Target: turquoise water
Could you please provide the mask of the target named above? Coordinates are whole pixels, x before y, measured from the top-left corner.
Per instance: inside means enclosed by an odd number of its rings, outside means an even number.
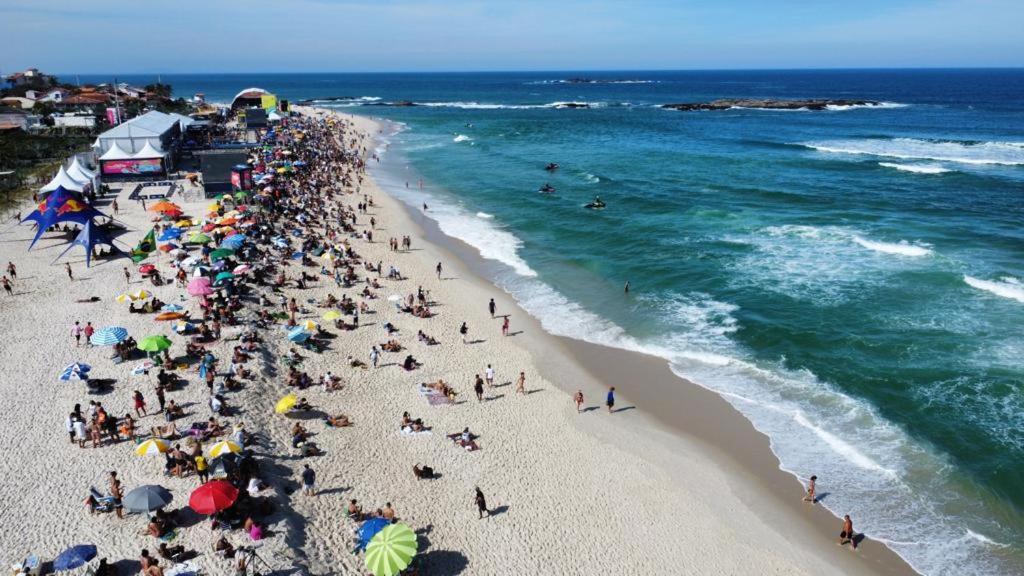
[[[316,75],[163,78],[180,88],[193,86],[222,101],[248,85],[259,85],[291,98],[357,97],[322,104],[400,121],[377,175],[387,187],[415,206],[426,200],[444,232],[466,241],[501,266],[493,278],[553,333],[662,355],[680,374],[720,393],[769,436],[784,468],[803,478],[817,473],[831,511],[850,514],[869,537],[886,542],[921,572],[932,574],[1012,574],[1024,572],[1024,391],[1024,231],[1024,71],[826,71],[792,72],[587,73],[593,84],[559,82],[576,74]],[[763,111],[679,112],[660,109],[656,104],[737,96],[870,98],[884,106],[823,111]],[[602,212],[582,207],[597,194],[609,204]],[[408,109],[373,105],[398,99],[422,104]],[[559,102],[590,103],[587,109],[560,108]],[[554,195],[536,193],[545,181],[558,189]],[[542,169],[550,161],[562,165],[553,175]]]

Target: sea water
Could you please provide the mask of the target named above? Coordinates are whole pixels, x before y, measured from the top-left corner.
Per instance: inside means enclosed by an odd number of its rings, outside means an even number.
[[[395,120],[377,178],[414,207],[426,202],[443,232],[473,245],[484,258],[502,264],[493,279],[552,333],[661,355],[677,373],[719,393],[769,437],[783,468],[802,478],[817,474],[824,505],[837,514],[849,513],[869,537],[889,545],[920,572],[930,574],[1020,574],[1024,569],[1024,229],[1024,70],[903,71],[821,71],[163,76],[183,96],[198,91],[223,102],[250,85],[355,113]],[[658,105],[733,97],[871,99],[880,105],[787,111],[748,109],[690,112],[663,109]],[[608,204],[601,212],[583,207],[597,195]],[[553,195],[536,192],[546,182],[557,188]],[[415,102],[413,107],[386,106],[397,101]],[[550,161],[561,165],[554,173],[543,170]]]

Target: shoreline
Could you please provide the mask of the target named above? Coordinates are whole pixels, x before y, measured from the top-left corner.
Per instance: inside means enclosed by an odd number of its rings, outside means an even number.
[[[668,452],[678,447],[667,445],[678,440],[694,444],[685,450],[692,456],[705,458],[730,475],[731,491],[770,525],[784,525],[788,541],[815,543],[807,552],[847,573],[894,574],[918,574],[900,555],[867,535],[854,556],[833,546],[842,519],[822,506],[801,502],[805,490],[798,476],[781,468],[781,463],[771,448],[768,436],[755,429],[752,423],[717,393],[673,373],[667,361],[653,355],[601,345],[549,333],[505,291],[490,281],[488,271],[505,265],[486,260],[475,247],[442,232],[437,222],[406,202],[391,195],[377,184],[382,194],[402,208],[408,222],[420,233],[413,236],[434,245],[442,253],[451,255],[452,266],[469,274],[465,279],[496,294],[495,300],[514,310],[523,343],[543,375],[563,392],[568,406],[573,390],[562,382],[578,382],[589,400],[602,398],[609,385],[614,385],[621,405],[635,407],[642,433],[660,436]],[[631,442],[603,432],[590,422],[576,424],[576,428],[628,450]],[[320,108],[347,117],[368,118],[380,127],[382,122],[394,122],[376,117]],[[631,380],[644,380],[645,386],[622,384]],[[372,179],[375,168],[368,163],[368,174]],[[616,422],[617,433],[626,426]],[[686,481],[680,473],[676,480]],[[638,432],[635,439],[644,439]]]

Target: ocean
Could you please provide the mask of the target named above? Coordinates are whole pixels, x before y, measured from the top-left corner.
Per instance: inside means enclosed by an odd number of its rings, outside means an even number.
[[[824,505],[837,514],[849,513],[870,538],[886,543],[923,574],[1018,574],[1024,572],[1024,223],[1024,70],[859,70],[855,71],[583,72],[554,73],[163,75],[180,96],[203,91],[209,100],[226,101],[247,86],[260,86],[292,100],[315,99],[321,105],[395,121],[377,176],[388,189],[415,207],[425,202],[443,231],[474,246],[495,265],[492,281],[511,294],[552,333],[659,355],[679,374],[721,394],[766,435],[785,469],[802,478],[817,474]],[[870,99],[880,106],[784,111],[745,109],[686,112],[662,109],[660,104],[736,97]],[[602,211],[583,207],[598,195],[608,206]],[[144,84],[156,77],[122,77],[121,81]],[[417,103],[410,107],[384,106],[397,100]],[[557,190],[552,195],[537,192],[547,182]]]

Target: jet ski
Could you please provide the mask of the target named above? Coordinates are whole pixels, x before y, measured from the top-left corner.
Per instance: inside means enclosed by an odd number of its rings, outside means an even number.
[[[547,183],[546,182],[543,186],[538,189],[538,192],[543,193],[553,193],[557,190],[554,187]]]
[[[556,163],[551,163],[547,164],[545,168],[546,171],[552,172],[558,169],[559,165]]]
[[[603,209],[607,206],[599,197],[595,197],[594,201],[585,205],[585,208],[598,210]]]

